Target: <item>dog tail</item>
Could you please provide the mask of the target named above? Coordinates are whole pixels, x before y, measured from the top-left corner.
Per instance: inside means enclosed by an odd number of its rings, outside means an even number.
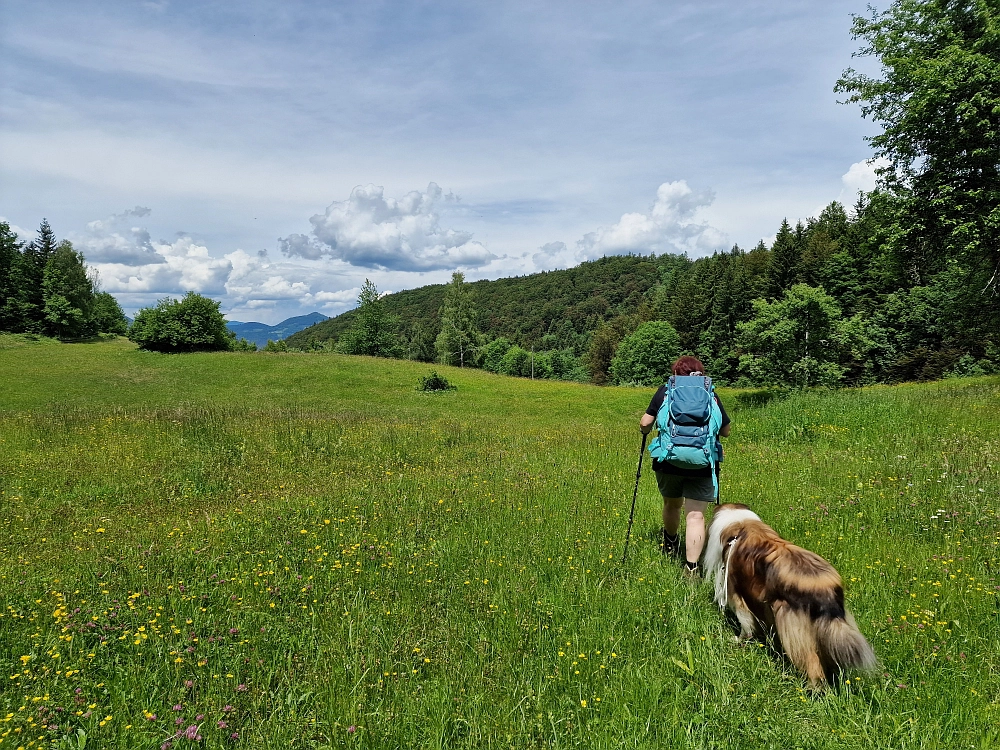
[[[816,622],[816,635],[826,665],[831,672],[837,673],[849,669],[866,671],[874,669],[877,664],[877,659],[871,646],[860,631],[851,613],[845,610],[845,617],[821,617]]]

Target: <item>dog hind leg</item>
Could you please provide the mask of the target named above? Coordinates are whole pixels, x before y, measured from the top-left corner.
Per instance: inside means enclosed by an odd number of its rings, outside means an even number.
[[[741,627],[741,631],[737,639],[740,642],[744,642],[753,637],[756,629],[756,622],[753,614],[748,607],[742,597],[737,594],[732,594],[729,603]]]
[[[818,689],[826,683],[825,673],[819,651],[814,624],[808,612],[793,609],[784,601],[774,602],[773,608],[775,625],[782,647],[792,664],[805,674],[812,689]]]

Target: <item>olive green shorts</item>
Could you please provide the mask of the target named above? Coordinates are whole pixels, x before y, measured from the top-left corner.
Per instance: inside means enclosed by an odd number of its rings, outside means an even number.
[[[715,502],[716,498],[715,488],[711,477],[684,477],[656,470],[654,473],[659,491],[664,498],[683,498],[705,502]]]

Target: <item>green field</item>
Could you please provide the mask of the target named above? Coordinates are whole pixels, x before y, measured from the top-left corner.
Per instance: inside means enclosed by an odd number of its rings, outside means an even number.
[[[756,407],[747,395],[722,391],[734,423],[723,476],[724,499],[748,503],[783,535],[829,558],[844,576],[849,604],[883,664],[878,674],[853,678],[838,692],[811,698],[799,676],[761,646],[737,646],[706,585],[689,585],[655,547],[660,505],[651,473],[643,475],[629,562],[619,567],[640,440],[636,425],[649,391],[505,378],[474,370],[438,369],[458,386],[456,393],[421,394],[413,387],[429,365],[324,354],[213,354],[168,356],[139,352],[126,340],[67,346],[0,336],[0,666],[0,748],[296,747],[993,748],[1000,739],[1000,606],[998,600],[1000,378],[802,394]]]

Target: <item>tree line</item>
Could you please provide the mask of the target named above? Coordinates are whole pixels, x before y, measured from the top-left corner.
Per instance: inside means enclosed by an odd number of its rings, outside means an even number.
[[[87,269],[83,254],[75,250],[68,240],[58,241],[48,222],[43,218],[35,239],[22,243],[6,222],[0,222],[0,331],[54,336],[63,339],[81,338],[101,333],[125,334],[129,323],[117,300],[109,293],[100,290],[99,279]]]
[[[84,255],[75,249],[69,240],[58,240],[47,220],[43,219],[35,239],[23,243],[6,222],[0,222],[0,332],[50,336],[63,340],[78,340],[102,334],[126,335],[143,349],[162,352],[215,351],[219,350],[256,351],[256,345],[235,337],[228,329],[218,301],[190,292],[179,300],[165,298],[153,306],[141,309],[131,323],[112,294],[100,290],[99,277],[86,266]]]
[[[988,276],[955,258],[937,258],[937,267],[919,276],[884,236],[894,216],[888,199],[877,191],[860,199],[850,212],[835,201],[806,222],[782,222],[770,247],[762,242],[748,251],[739,247],[695,260],[675,254],[605,258],[575,268],[512,279],[469,283],[457,272],[450,283],[381,297],[368,280],[355,310],[290,336],[285,347],[304,349],[331,348],[345,353],[404,358],[485,369],[503,374],[622,384],[657,384],[680,353],[695,353],[719,382],[739,386],[780,385],[788,386],[853,385],[1000,372],[1000,321]],[[615,290],[613,304],[602,294]],[[637,286],[617,283],[625,277]]]

